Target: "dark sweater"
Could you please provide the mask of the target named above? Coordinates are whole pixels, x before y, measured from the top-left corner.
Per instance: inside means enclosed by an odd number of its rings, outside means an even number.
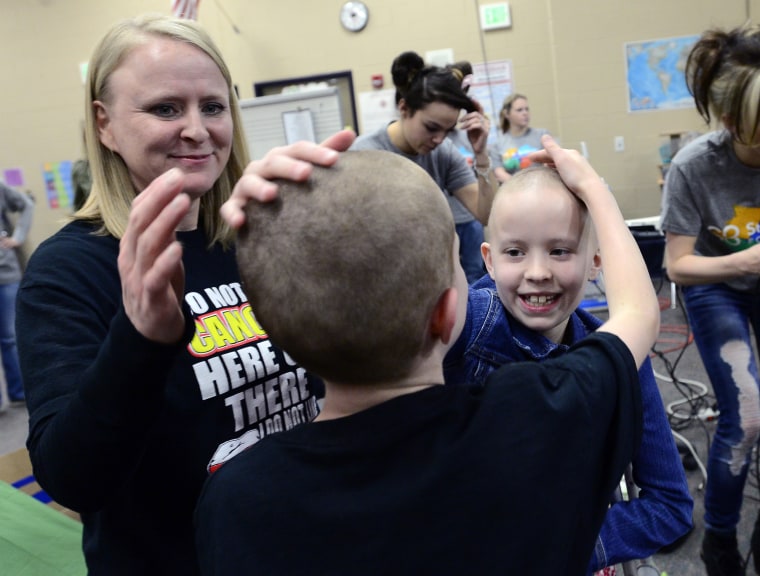
[[[208,470],[270,432],[291,427],[316,415],[317,407],[304,372],[271,343],[255,321],[241,289],[233,250],[207,249],[202,231],[178,234],[184,245],[186,341],[169,347],[142,338],[130,322],[121,304],[121,286],[117,267],[118,241],[112,237],[92,235],[93,227],[75,221],[39,246],[31,259],[18,296],[19,349],[30,414],[29,449],[37,480],[55,500],[83,514],[84,530],[83,544],[90,574],[194,574],[198,571],[193,541],[192,512]]]

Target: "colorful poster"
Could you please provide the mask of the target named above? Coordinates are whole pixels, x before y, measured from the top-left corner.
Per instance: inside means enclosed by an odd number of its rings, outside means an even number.
[[[43,167],[43,178],[45,185],[45,191],[49,207],[54,209],[59,208],[66,208],[73,205],[73,188],[71,176],[72,170],[72,161],[64,161],[56,163],[46,163]]]
[[[686,59],[699,36],[692,36],[668,38],[659,40],[625,43],[625,52],[628,93],[628,112],[685,108],[694,107],[693,98],[686,85],[685,72]]]

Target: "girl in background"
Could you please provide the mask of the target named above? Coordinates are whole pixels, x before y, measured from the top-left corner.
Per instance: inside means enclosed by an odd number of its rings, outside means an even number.
[[[668,276],[683,287],[684,300],[694,338],[717,400],[720,415],[708,458],[708,478],[705,494],[705,532],[701,552],[708,576],[744,574],[743,560],[738,550],[736,532],[752,450],[760,435],[760,412],[758,368],[749,329],[760,335],[760,309],[757,303],[760,284],[760,250],[758,230],[760,216],[760,26],[748,26],[726,31],[714,28],[705,32],[695,45],[687,60],[686,77],[698,111],[709,125],[712,118],[720,119],[721,128],[698,138],[679,151],[669,168],[664,186],[662,228],[666,234],[666,259]],[[760,566],[760,536],[757,523],[751,540],[756,571]]]
[[[26,402],[18,355],[15,322],[16,298],[23,271],[23,264],[19,257],[18,249],[23,245],[32,224],[34,203],[30,196],[0,182],[0,351],[5,379],[9,404],[18,404]],[[0,395],[0,410],[5,408]]]
[[[500,131],[497,141],[491,148],[491,159],[497,179],[501,182],[506,181],[511,174],[528,165],[529,161],[524,158],[527,154],[542,148],[541,137],[549,132],[542,128],[530,128],[530,110],[526,96],[515,93],[505,99],[499,115],[499,125]]]

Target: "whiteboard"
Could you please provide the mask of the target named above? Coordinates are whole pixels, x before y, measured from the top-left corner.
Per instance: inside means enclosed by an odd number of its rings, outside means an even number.
[[[334,133],[343,129],[345,125],[342,117],[340,95],[337,86],[322,89],[257,97],[240,101],[241,118],[250,154],[252,159],[261,159],[271,148],[288,144],[288,135],[293,133],[313,135],[313,141],[320,142]],[[302,125],[300,130],[294,130],[293,118],[310,119],[309,127]]]

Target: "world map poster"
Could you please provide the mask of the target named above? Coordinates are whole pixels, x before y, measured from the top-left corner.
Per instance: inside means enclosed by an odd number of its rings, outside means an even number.
[[[699,37],[698,35],[625,43],[626,69],[628,93],[628,112],[688,108],[694,106],[693,99],[686,86],[685,73],[686,62],[690,51]]]

